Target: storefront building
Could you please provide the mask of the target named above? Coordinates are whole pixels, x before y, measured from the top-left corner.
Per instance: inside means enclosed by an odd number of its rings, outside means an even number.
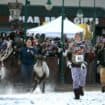
[[[103,34],[104,30],[103,32],[105,25],[105,10],[102,8],[96,7],[98,8],[87,7],[83,7],[81,8],[83,12],[83,18],[80,19],[77,17],[76,16],[78,8],[79,7],[72,7],[66,6],[65,9],[65,16],[67,17],[75,23],[79,24],[80,23],[88,23],[88,24],[92,22],[95,18],[95,22],[96,26],[100,29],[98,30],[103,29],[100,31],[102,32],[97,34]],[[43,6],[30,6],[32,5],[28,6],[27,11],[27,23],[28,28],[29,28],[41,25],[42,24],[52,20],[61,15],[61,7],[53,7],[50,11],[46,10],[47,9]],[[9,10],[8,5],[0,5],[0,10],[4,10],[2,11],[0,11],[0,29],[10,28],[11,30],[11,21],[12,19],[10,15]],[[20,25],[23,25],[25,21],[24,6],[22,9],[21,16],[19,18],[20,23],[21,23]],[[17,23],[19,24],[19,22]]]

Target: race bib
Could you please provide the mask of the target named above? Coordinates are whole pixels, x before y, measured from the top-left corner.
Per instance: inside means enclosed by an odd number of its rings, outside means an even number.
[[[73,55],[72,61],[74,62],[72,63],[80,63],[84,61],[84,55]]]
[[[75,61],[79,63],[79,62],[83,62],[84,60],[84,56],[82,55],[76,55],[75,57]]]

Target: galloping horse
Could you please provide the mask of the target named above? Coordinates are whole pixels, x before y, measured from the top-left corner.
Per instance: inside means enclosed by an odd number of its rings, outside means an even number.
[[[10,40],[3,40],[0,46],[0,60],[1,64],[0,71],[0,80],[2,80],[6,78],[7,71],[4,64],[4,60],[7,59],[12,52],[13,50],[12,45],[12,41]]]
[[[37,60],[34,66],[34,71],[33,75],[34,85],[32,91],[34,91],[42,82],[43,84],[42,91],[44,94],[45,90],[45,86],[46,78],[50,77],[49,76],[49,68],[46,62],[43,58],[42,56],[39,56],[38,55]]]

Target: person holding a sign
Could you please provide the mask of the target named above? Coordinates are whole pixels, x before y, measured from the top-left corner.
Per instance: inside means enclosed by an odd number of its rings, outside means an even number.
[[[70,67],[71,71],[72,78],[73,82],[73,89],[75,97],[75,99],[80,99],[80,95],[84,96],[82,95],[84,95],[83,88],[85,86],[86,80],[87,69],[86,64],[87,66],[86,62],[86,58],[85,54],[86,52],[86,48],[85,44],[81,39],[81,38],[80,34],[76,34],[75,37],[74,42],[72,46],[71,57],[69,57],[72,58],[67,61],[67,66]],[[67,57],[69,58],[68,56]]]

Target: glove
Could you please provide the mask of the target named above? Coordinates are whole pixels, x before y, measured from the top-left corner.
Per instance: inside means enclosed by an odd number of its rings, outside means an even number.
[[[65,52],[63,52],[63,56],[66,57],[68,53],[68,50],[65,50]]]
[[[72,69],[72,63],[69,61],[67,61],[67,67],[70,69]]]
[[[99,62],[101,61],[97,60],[97,65],[101,63]]]
[[[81,66],[81,70],[85,70],[87,68],[85,63],[82,63]]]
[[[62,50],[62,48],[58,48],[58,49],[59,54]]]
[[[67,55],[67,53],[65,52],[63,52],[63,56],[66,57]]]

